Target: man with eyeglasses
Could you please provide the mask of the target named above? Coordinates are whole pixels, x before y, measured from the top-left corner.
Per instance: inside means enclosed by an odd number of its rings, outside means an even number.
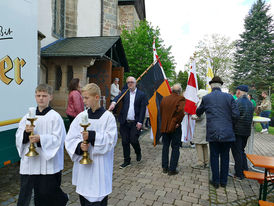
[[[110,106],[109,109],[111,111],[114,109],[119,98],[129,89],[128,91],[122,99],[123,105],[119,115],[118,120],[120,123],[120,133],[122,137],[122,142],[124,159],[124,163],[120,165],[121,170],[122,169],[128,166],[130,166],[131,162],[130,153],[130,143],[134,149],[136,154],[136,158],[137,162],[140,162],[142,157],[141,152],[141,148],[138,140],[141,132],[141,130],[145,116],[146,106],[148,102],[145,93],[140,90],[136,88],[136,80],[133,76],[129,76],[126,81],[127,85],[119,95],[115,97]]]

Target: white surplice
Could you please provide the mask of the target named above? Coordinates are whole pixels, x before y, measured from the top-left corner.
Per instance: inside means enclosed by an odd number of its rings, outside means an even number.
[[[114,160],[114,148],[116,144],[117,140],[117,127],[115,118],[111,112],[105,111],[99,119],[88,119],[90,126],[86,129],[89,130],[95,131],[95,139],[94,146],[90,146],[88,151],[91,159],[93,160],[92,164],[84,165],[79,163],[83,156],[75,154],[75,151],[79,143],[83,141],[82,133],[83,129],[80,125],[82,119],[81,117],[83,113],[78,114],[72,123],[69,130],[65,140],[65,146],[71,158],[74,162],[72,178],[72,184],[76,186],[76,192],[81,195],[85,197],[89,202],[101,201],[104,197],[112,192],[113,158]]]
[[[27,114],[20,121],[18,129],[16,133],[16,144],[19,155],[21,158],[20,170],[20,174],[24,174],[33,175],[40,174],[44,175],[49,174],[54,174],[62,170],[64,166],[64,141],[66,133],[63,120],[61,116],[55,111],[52,109],[44,115],[36,115],[37,119],[34,123],[34,134],[39,134],[41,147],[36,147],[36,151],[40,154],[34,157],[28,157],[24,155],[29,151],[30,142],[23,144],[23,138],[26,124],[30,125],[30,123],[27,119]]]

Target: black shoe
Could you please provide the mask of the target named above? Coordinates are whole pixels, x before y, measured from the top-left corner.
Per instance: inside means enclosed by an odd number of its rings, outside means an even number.
[[[169,176],[176,175],[180,172],[176,169],[175,171],[169,171],[168,174]]]
[[[241,181],[245,178],[244,177],[240,177],[235,175],[233,176],[234,180]]]
[[[142,156],[141,153],[136,155],[136,159],[138,162],[141,161]]]
[[[124,163],[120,165],[120,169],[122,169],[126,167],[131,165],[130,162],[124,162]]]
[[[224,188],[228,185],[226,184],[222,184],[221,182],[220,186]]]
[[[168,168],[163,168],[163,173],[168,173]]]
[[[219,184],[214,182],[211,180],[208,182],[216,189],[220,188],[219,187]]]

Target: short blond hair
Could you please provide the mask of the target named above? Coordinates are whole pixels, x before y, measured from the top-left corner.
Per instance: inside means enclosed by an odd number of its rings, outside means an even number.
[[[51,86],[47,84],[40,84],[36,87],[35,92],[35,93],[38,92],[46,92],[50,95],[54,94],[53,93],[53,89],[52,86]]]
[[[83,92],[87,92],[92,96],[94,96],[99,95],[101,98],[101,91],[98,85],[94,83],[90,83],[86,85],[82,88],[81,92],[82,91]]]

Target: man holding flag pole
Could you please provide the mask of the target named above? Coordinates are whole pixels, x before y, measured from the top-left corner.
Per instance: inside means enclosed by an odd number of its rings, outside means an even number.
[[[134,77],[127,78],[128,89],[121,92],[122,93],[115,97],[108,110],[113,110],[117,104],[123,99],[124,103],[120,114],[118,118],[120,122],[120,132],[122,137],[122,141],[124,153],[124,162],[119,168],[124,168],[130,165],[130,143],[134,147],[136,154],[136,160],[139,161],[141,160],[141,150],[138,139],[140,132],[141,127],[143,123],[146,107],[146,101],[142,101],[139,99],[148,100],[147,109],[148,107],[153,137],[155,146],[161,136],[160,129],[161,122],[160,113],[160,104],[163,98],[164,97],[170,95],[171,90],[155,48],[155,38],[153,42],[153,47],[154,61],[140,76],[136,81]],[[141,98],[138,97],[140,104],[141,109],[135,108],[136,104],[136,100],[131,100],[131,98],[128,91],[133,92],[136,90],[137,91],[136,96],[139,90],[144,92]],[[123,127],[123,124],[129,124],[131,121],[132,123],[131,127]],[[134,134],[138,134],[136,138],[130,137]],[[131,104],[134,104],[133,112],[130,106]],[[138,81],[138,87],[135,86]],[[136,125],[137,131],[134,130]],[[131,135],[131,131],[136,131],[134,132]],[[129,114],[133,114],[131,118]]]
[[[140,162],[142,157],[141,152],[141,148],[139,142],[139,138],[146,111],[147,100],[144,92],[136,88],[136,81],[135,77],[129,76],[126,81],[128,90],[124,89],[120,94],[115,97],[110,106],[109,109],[111,111],[115,108],[116,104],[121,100],[122,97],[123,104],[122,108],[118,117],[120,124],[120,133],[122,137],[122,142],[124,159],[124,163],[120,165],[121,169],[131,165],[130,148],[131,144],[136,154],[136,162]]]

